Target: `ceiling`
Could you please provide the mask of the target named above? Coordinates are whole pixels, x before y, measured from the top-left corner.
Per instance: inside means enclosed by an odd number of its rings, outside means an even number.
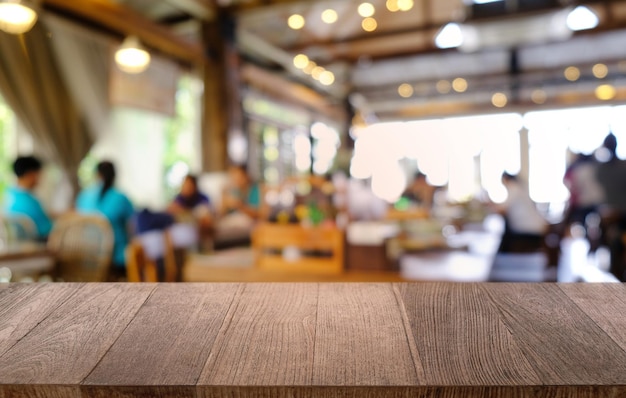
[[[246,65],[250,65],[319,93],[336,106],[344,106],[348,101],[363,120],[415,119],[446,115],[506,111],[523,108],[550,108],[599,103],[596,91],[599,85],[609,84],[616,89],[610,101],[626,103],[626,1],[616,0],[588,1],[562,0],[507,0],[479,6],[469,6],[462,0],[414,0],[410,10],[393,12],[387,9],[387,0],[366,0],[374,6],[377,26],[373,32],[365,32],[358,10],[361,0],[323,0],[317,1],[263,0],[116,0],[117,5],[131,9],[169,31],[191,46],[201,46],[201,26],[205,22],[232,20],[236,29],[236,46]],[[478,44],[473,48],[440,50],[433,44],[437,32],[449,22],[458,22],[472,28]],[[599,16],[599,26],[593,30],[575,33],[550,28],[556,21],[565,20],[569,11],[579,4],[588,5]],[[328,87],[293,65],[293,58],[300,53],[335,75],[335,82]],[[303,16],[306,24],[299,31],[288,27],[288,18],[295,14]],[[567,80],[563,71],[570,66],[578,67],[580,77],[574,81]],[[337,22],[329,24],[321,19],[322,12],[329,9],[337,13]],[[593,66],[599,63],[606,65],[607,75],[599,79],[593,75]],[[506,105],[500,108],[493,105],[494,93],[506,96]],[[463,90],[455,91],[453,81],[459,78],[464,79]],[[63,0],[43,0],[48,3],[63,3]]]

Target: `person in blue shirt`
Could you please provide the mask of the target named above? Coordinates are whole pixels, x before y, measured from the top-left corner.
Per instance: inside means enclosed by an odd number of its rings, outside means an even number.
[[[108,161],[102,161],[97,166],[96,171],[99,181],[96,185],[81,192],[76,201],[76,211],[88,214],[100,214],[106,217],[111,224],[114,235],[114,244],[112,260],[115,272],[122,274],[125,269],[125,249],[129,241],[129,223],[134,214],[133,206],[128,198],[121,192],[114,187],[116,174],[114,164]]]
[[[8,189],[5,198],[5,211],[7,215],[25,216],[31,219],[35,225],[37,230],[37,238],[41,240],[45,240],[49,234],[52,228],[52,221],[46,213],[38,199],[34,196],[33,191],[39,182],[42,168],[42,162],[34,156],[26,156],[22,157],[18,157],[13,164],[13,170],[17,178],[17,185]]]

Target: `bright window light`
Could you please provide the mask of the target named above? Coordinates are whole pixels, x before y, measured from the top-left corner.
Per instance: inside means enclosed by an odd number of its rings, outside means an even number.
[[[460,47],[464,43],[464,38],[462,30],[460,25],[456,23],[449,23],[442,28],[437,34],[435,38],[435,43],[437,47],[443,49]]]
[[[599,18],[592,10],[585,6],[579,6],[572,10],[567,17],[566,22],[568,28],[573,31],[577,31],[593,29],[598,26],[599,22]]]
[[[483,4],[492,3],[502,1],[504,0],[473,0],[473,3],[476,4]]]

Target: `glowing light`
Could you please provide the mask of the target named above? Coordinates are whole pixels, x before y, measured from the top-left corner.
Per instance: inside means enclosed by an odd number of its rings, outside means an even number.
[[[322,12],[321,17],[322,21],[328,24],[332,24],[336,22],[338,19],[338,15],[336,11],[332,9],[327,9]]]
[[[377,167],[372,176],[372,192],[378,197],[390,203],[396,202],[400,197],[405,189],[407,184],[406,177],[398,162],[381,164]]]
[[[468,84],[466,80],[462,78],[457,78],[453,80],[452,85],[453,89],[457,92],[461,93],[465,92],[468,88]]]
[[[319,79],[320,83],[324,85],[329,86],[333,84],[335,80],[335,77],[333,73],[329,71],[325,71],[320,74],[320,75]]]
[[[392,12],[396,12],[400,10],[398,3],[398,0],[387,0],[386,2],[386,6],[389,11]]]
[[[572,82],[577,81],[580,77],[580,71],[577,67],[571,66],[567,68],[566,68],[564,72],[564,75],[567,80]]]
[[[309,60],[309,62],[303,70],[305,74],[311,75],[313,71],[317,66],[318,65],[314,62]]]
[[[303,69],[306,68],[309,63],[309,57],[304,54],[299,54],[294,57],[293,62],[294,66],[299,69]]]
[[[587,30],[592,29],[598,26],[599,22],[599,18],[592,10],[585,6],[578,6],[568,14],[566,21],[567,26],[570,30],[575,31]]]
[[[538,89],[533,91],[531,95],[531,99],[534,103],[539,105],[544,104],[547,100],[547,94],[544,90]]]
[[[324,68],[320,66],[316,66],[312,71],[311,73],[312,77],[316,80],[318,80],[320,79],[322,74],[325,70]]]
[[[414,92],[414,91],[413,87],[409,84],[406,83],[402,84],[398,87],[398,93],[401,97],[406,98],[408,98],[412,96]]]
[[[358,12],[360,16],[365,18],[373,16],[375,13],[375,8],[371,3],[365,2],[361,3],[358,7]]]
[[[593,74],[596,78],[601,79],[605,78],[608,74],[608,67],[604,64],[600,63],[593,66],[592,71]]]
[[[141,45],[137,37],[133,36],[129,36],[124,41],[115,54],[115,61],[120,70],[130,74],[137,74],[146,70],[150,64],[151,56]]]
[[[435,43],[437,47],[443,49],[460,47],[464,43],[464,38],[462,30],[460,25],[456,23],[448,23],[438,32],[435,38]]]
[[[365,18],[362,22],[362,28],[367,32],[371,32],[376,30],[378,25],[376,20],[374,18],[368,17],[369,18]]]
[[[11,34],[22,34],[27,32],[33,27],[37,20],[37,14],[35,10],[20,2],[9,2],[7,3],[0,3],[0,29]]]
[[[303,28],[305,25],[305,20],[303,16],[298,14],[292,14],[288,19],[288,25],[291,29],[295,30],[299,30]]]
[[[452,88],[452,86],[450,82],[446,80],[441,80],[437,82],[436,87],[437,91],[441,94],[446,94],[450,92]]]
[[[616,89],[614,86],[607,84],[603,85],[601,85],[596,88],[595,93],[596,97],[601,100],[606,101],[614,99],[617,93]]]
[[[507,104],[508,100],[507,96],[503,93],[495,93],[492,97],[492,104],[496,107],[500,108],[504,108]]]
[[[414,5],[414,1],[412,0],[398,0],[397,3],[398,7],[400,11],[408,11],[412,9]]]

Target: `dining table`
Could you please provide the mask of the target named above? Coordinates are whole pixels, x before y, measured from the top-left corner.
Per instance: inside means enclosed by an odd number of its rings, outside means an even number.
[[[174,284],[86,283],[0,284],[0,397],[216,397],[220,398],[273,397],[463,398],[484,397],[616,398],[626,396],[626,286],[619,284],[439,283],[182,283]]]
[[[25,241],[0,242],[0,269],[3,268],[10,270],[13,281],[18,281],[23,278],[36,278],[42,275],[53,271],[55,264],[55,259],[53,254],[48,249],[45,243],[41,242]]]

